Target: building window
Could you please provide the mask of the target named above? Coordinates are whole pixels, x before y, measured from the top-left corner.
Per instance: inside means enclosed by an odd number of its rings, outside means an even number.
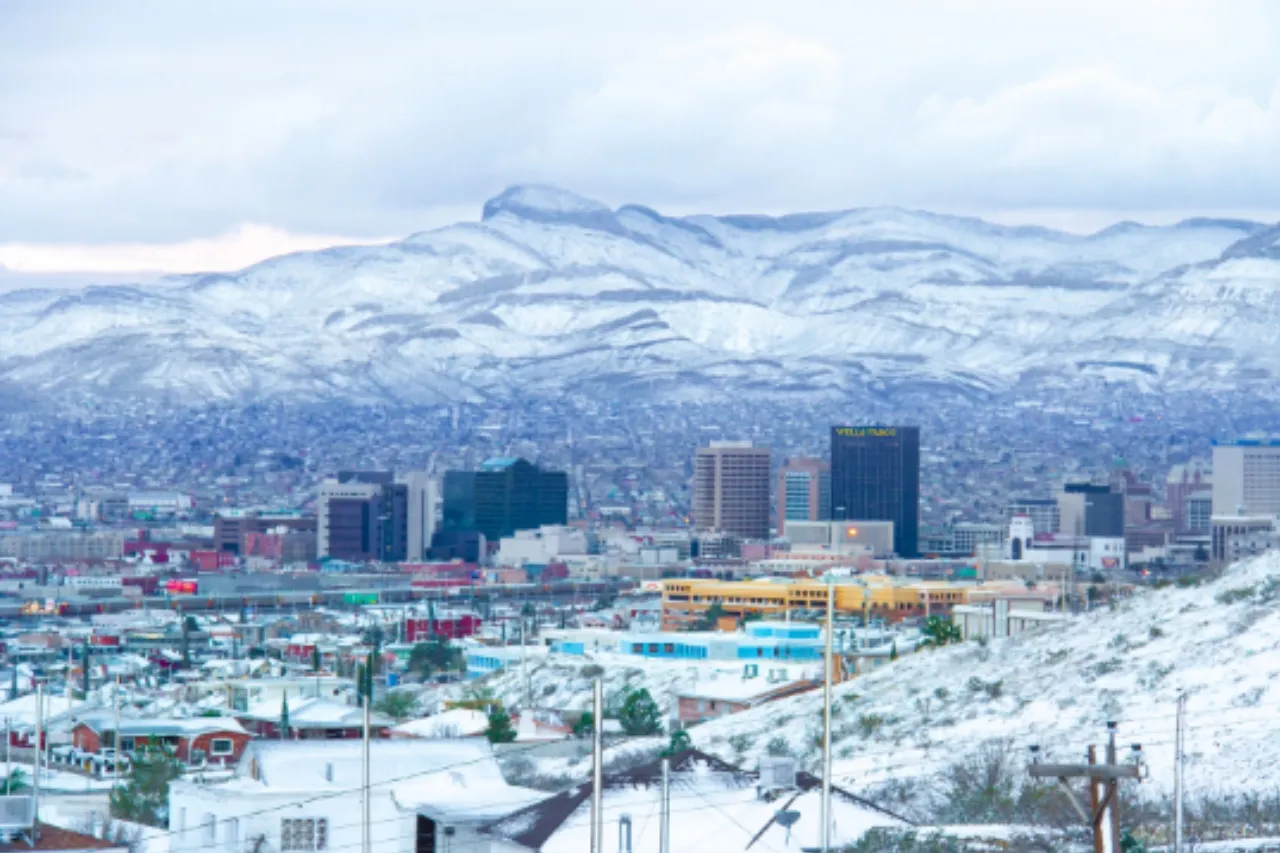
[[[230,756],[234,751],[234,743],[232,739],[228,738],[215,738],[210,741],[210,756]]]
[[[120,739],[120,749],[126,752],[132,752],[136,747],[135,738],[122,736]]]
[[[673,654],[675,650],[674,644],[670,643],[666,643],[663,647],[663,652],[666,654]]]
[[[327,849],[327,819],[292,819],[286,818],[281,820],[281,838],[280,847],[281,851],[317,851]]]

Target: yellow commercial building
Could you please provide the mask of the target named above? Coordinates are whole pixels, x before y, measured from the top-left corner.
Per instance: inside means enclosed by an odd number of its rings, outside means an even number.
[[[663,629],[678,630],[699,620],[712,605],[718,603],[725,614],[740,617],[755,613],[766,618],[783,616],[787,611],[825,610],[829,586],[827,582],[815,579],[796,580],[768,578],[742,581],[721,581],[705,579],[670,579],[663,581]],[[955,605],[968,603],[970,592],[981,588],[972,584],[910,580],[877,575],[835,580],[835,608],[838,614],[897,621],[909,617],[929,614],[944,615]]]

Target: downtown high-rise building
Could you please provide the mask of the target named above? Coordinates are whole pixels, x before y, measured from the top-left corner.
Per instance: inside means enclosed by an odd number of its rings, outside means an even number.
[[[1053,534],[1059,532],[1061,513],[1058,501],[1051,497],[1040,498],[1036,497],[1014,497],[1006,507],[1004,515],[1004,524],[1006,529],[1015,517],[1025,516],[1031,519],[1035,534]]]
[[[1280,438],[1245,438],[1232,441],[1214,443],[1212,461],[1212,512],[1214,517],[1280,517]]]
[[[918,557],[920,428],[912,426],[838,426],[831,429],[831,519],[836,520],[878,520],[894,522],[894,548],[899,557]]]
[[[1212,467],[1209,459],[1198,457],[1173,466],[1167,474],[1165,484],[1166,506],[1172,519],[1175,533],[1179,535],[1200,535],[1208,533],[1212,502]],[[1204,508],[1207,503],[1211,509],[1206,512]]]
[[[360,562],[367,561],[398,562],[408,559],[408,491],[405,485],[396,483],[392,473],[381,471],[341,471],[334,477],[321,483],[317,504],[317,556]]]
[[[447,471],[444,477],[442,530],[447,533],[479,533],[489,542],[512,536],[516,531],[536,529],[545,525],[563,525],[567,523],[568,505],[568,478],[564,472],[544,470],[522,458],[498,457],[486,460],[477,471]]]
[[[406,488],[406,506],[407,522],[406,545],[406,560],[415,561],[426,559],[436,527],[436,517],[439,500],[438,483],[426,471],[402,474],[397,480]]]
[[[1089,483],[1066,483],[1057,499],[1059,510],[1059,525],[1061,532],[1071,535],[1098,538],[1122,538],[1125,534],[1125,495],[1109,485]]]
[[[776,497],[777,503],[776,534],[781,537],[786,535],[787,521],[823,521],[828,519],[830,508],[830,464],[820,459],[800,457],[787,460],[778,474]]]
[[[752,446],[750,442],[718,441],[698,450],[695,459],[693,512],[696,530],[727,534],[741,539],[767,540],[770,533],[770,451],[766,448]]]

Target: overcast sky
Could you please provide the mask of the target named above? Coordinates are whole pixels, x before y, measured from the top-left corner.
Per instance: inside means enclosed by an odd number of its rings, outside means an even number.
[[[1280,220],[1280,2],[1257,0],[866,2],[525,0],[445,2],[78,2],[8,0],[0,5],[0,265],[22,271],[232,268],[284,250],[393,237],[478,215],[482,202],[513,182],[551,182],[614,205],[636,201],[666,212],[779,212],[892,204],[1089,230],[1126,217],[1162,223],[1190,215],[1237,215]]]

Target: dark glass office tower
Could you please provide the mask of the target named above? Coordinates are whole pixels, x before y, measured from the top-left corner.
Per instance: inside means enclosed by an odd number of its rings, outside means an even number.
[[[450,532],[471,531],[482,533],[490,542],[513,535],[515,531],[533,529],[546,525],[564,525],[567,521],[568,484],[565,472],[544,471],[523,459],[503,457],[486,461],[478,471],[447,471],[444,477],[442,530]]]
[[[322,484],[320,499],[325,505],[321,512],[326,518],[324,541],[319,548],[321,554],[349,560],[379,560],[385,562],[399,562],[407,559],[408,515],[408,493],[406,485],[396,483],[390,471],[339,471],[333,482]]]
[[[919,495],[919,427],[842,426],[831,428],[831,519],[836,520],[886,520],[894,522],[894,549],[900,557],[918,557]]]

